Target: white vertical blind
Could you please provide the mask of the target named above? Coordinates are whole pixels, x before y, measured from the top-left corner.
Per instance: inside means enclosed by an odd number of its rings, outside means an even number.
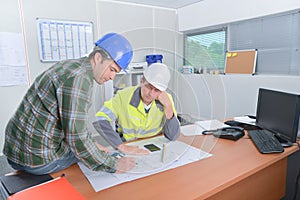
[[[296,75],[300,75],[300,15],[299,11],[292,11],[294,12],[285,13],[269,16],[233,23],[228,26],[230,36],[229,37],[229,50],[258,49],[257,69],[257,74],[277,74]]]

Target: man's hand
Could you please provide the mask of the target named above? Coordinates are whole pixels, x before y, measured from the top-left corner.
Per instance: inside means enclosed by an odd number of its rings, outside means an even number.
[[[104,153],[109,153],[109,150],[105,147],[101,145],[98,143],[96,143],[97,146],[100,150],[106,152]]]
[[[118,146],[118,150],[125,154],[141,155],[146,155],[150,153],[148,150],[142,149],[137,146],[131,146],[123,144],[121,144]]]
[[[116,173],[124,173],[130,170],[136,165],[135,158],[131,157],[123,157],[118,159],[118,163],[116,171]]]
[[[170,100],[168,95],[167,92],[163,91],[158,97],[157,100],[160,101],[160,102],[164,107],[165,114],[167,119],[171,119],[172,118],[174,114],[172,106],[171,100]]]

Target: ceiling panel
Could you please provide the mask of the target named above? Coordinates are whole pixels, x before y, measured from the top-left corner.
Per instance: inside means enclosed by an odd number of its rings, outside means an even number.
[[[176,9],[193,4],[198,2],[205,1],[203,0],[117,0],[114,2],[122,2],[133,3],[147,5],[151,6],[155,6],[169,8]]]

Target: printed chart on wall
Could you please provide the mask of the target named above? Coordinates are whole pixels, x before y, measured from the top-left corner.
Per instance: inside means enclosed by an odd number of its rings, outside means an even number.
[[[54,62],[66,59],[70,59],[79,58],[85,55],[92,49],[94,44],[93,33],[93,26],[92,22],[84,22],[66,21],[45,19],[37,18],[37,25],[40,54],[40,60],[43,62]]]
[[[255,49],[251,50],[247,50],[231,51],[226,53],[226,59],[225,74],[254,74],[256,69],[257,50]]]
[[[26,67],[26,60],[24,42],[22,33],[8,32],[0,32],[0,86],[4,86],[27,85],[27,77],[28,75]]]

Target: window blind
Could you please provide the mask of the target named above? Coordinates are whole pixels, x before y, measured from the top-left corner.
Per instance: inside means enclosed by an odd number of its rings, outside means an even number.
[[[257,74],[277,74],[300,75],[300,11],[292,11],[294,12],[285,13],[253,19],[228,24],[229,36],[228,46],[230,51],[249,49],[258,49],[257,66],[256,68]]]

